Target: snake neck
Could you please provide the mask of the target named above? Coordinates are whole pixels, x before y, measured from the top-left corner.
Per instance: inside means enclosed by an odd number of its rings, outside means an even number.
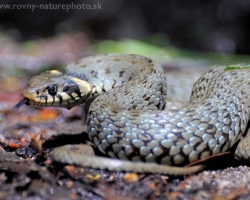
[[[149,76],[142,75],[138,75],[135,79],[113,89],[105,93],[100,96],[95,100],[94,100],[92,108],[97,106],[101,108],[116,108],[120,110],[162,110],[165,104],[165,100],[167,95],[167,86],[166,75],[161,73],[156,73]]]

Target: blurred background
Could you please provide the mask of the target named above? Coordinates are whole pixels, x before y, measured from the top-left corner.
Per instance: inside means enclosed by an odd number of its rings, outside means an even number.
[[[47,4],[55,4],[53,9],[39,9],[38,7],[33,10],[18,7],[11,9],[0,9],[0,30],[5,33],[16,41],[20,42],[59,35],[64,33],[69,34],[77,32],[82,32],[86,34],[91,41],[96,40],[120,40],[126,38],[138,39],[140,40],[156,34],[162,34],[168,41],[172,45],[179,48],[201,51],[206,51],[222,53],[250,54],[250,33],[249,29],[250,21],[250,0],[219,0],[203,1],[195,0],[191,1],[171,0],[162,1],[158,0],[99,0],[76,0],[72,2],[78,7],[73,7],[68,10],[56,7],[59,4],[71,5],[73,3],[66,0],[57,1],[53,0],[34,1],[28,0],[2,0],[1,4],[29,5],[28,4],[45,6]],[[92,7],[99,5],[96,9],[87,9],[88,5]],[[86,4],[86,9],[80,8],[81,4]],[[159,45],[165,45],[160,43]]]

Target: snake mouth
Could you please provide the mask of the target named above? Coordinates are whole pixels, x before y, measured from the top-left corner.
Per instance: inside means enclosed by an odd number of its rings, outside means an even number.
[[[18,104],[16,104],[13,108],[13,110],[16,111],[22,106],[25,104],[27,105],[31,104],[29,102],[31,101],[27,98],[22,99]]]

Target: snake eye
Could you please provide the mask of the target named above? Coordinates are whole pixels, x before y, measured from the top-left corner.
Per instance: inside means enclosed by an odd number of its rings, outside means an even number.
[[[50,85],[48,88],[48,92],[49,94],[54,96],[55,95],[57,94],[57,85],[53,84],[54,85]]]

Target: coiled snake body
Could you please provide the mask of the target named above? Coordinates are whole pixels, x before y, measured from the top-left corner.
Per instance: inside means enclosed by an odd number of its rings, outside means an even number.
[[[24,99],[16,106],[19,107],[24,104],[41,107],[46,106],[56,106],[70,108],[78,104],[95,99],[89,108],[88,119],[88,136],[98,149],[111,157],[115,157],[125,160],[138,161],[140,162],[121,161],[105,158],[99,158],[88,155],[82,155],[71,153],[63,149],[55,149],[52,153],[52,157],[58,161],[98,168],[107,168],[111,170],[121,170],[128,171],[177,174],[191,173],[198,170],[200,166],[185,169],[165,166],[170,165],[179,166],[226,151],[239,141],[246,128],[249,118],[250,91],[248,88],[250,84],[250,69],[243,66],[232,69],[220,67],[210,71],[201,77],[194,85],[188,106],[184,106],[177,109],[171,109],[165,101],[167,88],[166,77],[161,66],[150,59],[139,55],[117,54],[108,54],[82,59],[65,67],[64,72],[60,72],[53,70],[32,78],[22,92]],[[244,150],[245,144],[236,152],[244,154],[248,149]],[[142,164],[146,161],[150,164]]]

